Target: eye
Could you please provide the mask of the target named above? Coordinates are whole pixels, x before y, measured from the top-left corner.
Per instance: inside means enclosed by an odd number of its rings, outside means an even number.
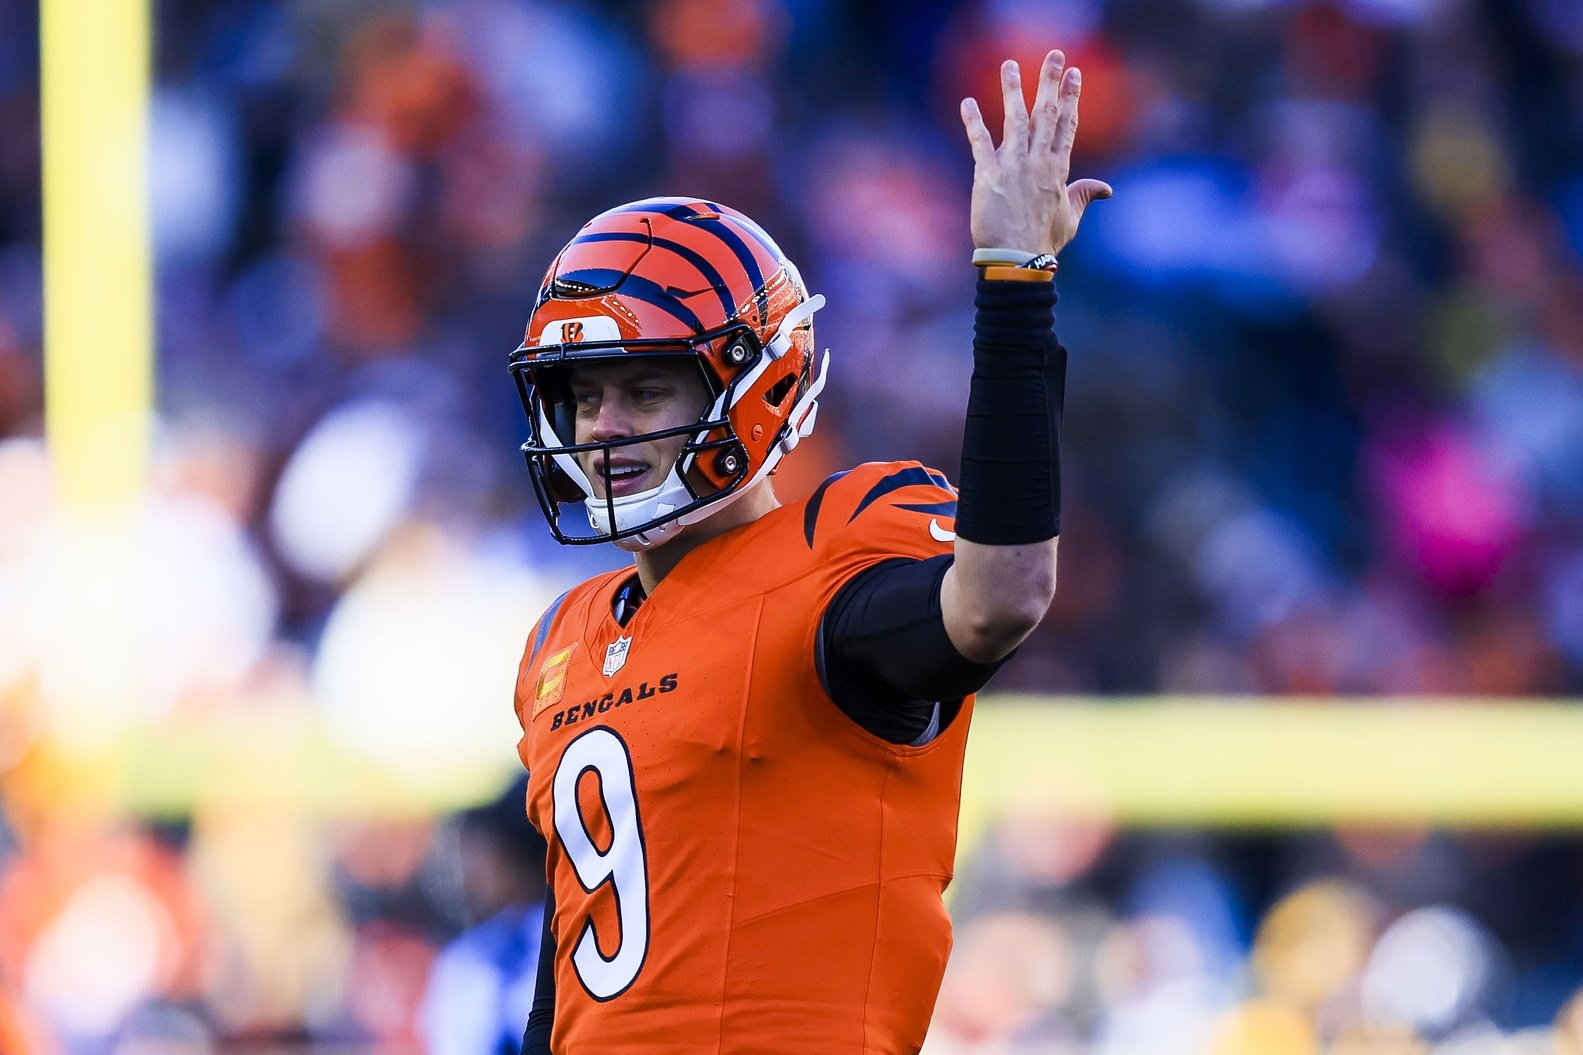
[[[632,396],[635,401],[641,403],[654,403],[663,400],[668,394],[666,390],[655,387],[641,387],[633,390]]]

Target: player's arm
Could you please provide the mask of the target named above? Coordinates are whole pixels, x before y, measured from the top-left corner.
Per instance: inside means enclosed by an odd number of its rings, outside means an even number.
[[[892,743],[918,745],[928,742],[953,719],[963,698],[981,689],[1001,664],[978,664],[961,656],[945,630],[940,599],[943,580],[953,559],[948,553],[925,560],[900,557],[881,562],[853,577],[832,600],[821,622],[816,658],[820,677],[829,696],[846,715],[869,732]]]
[[[1059,425],[1064,388],[1065,354],[1052,333],[1055,296],[1052,272],[1015,267],[1018,257],[1058,253],[1073,237],[1088,203],[1111,195],[1111,187],[1094,179],[1067,183],[1078,112],[1079,71],[1065,68],[1063,53],[1053,50],[1043,62],[1033,113],[1026,109],[1017,63],[1007,61],[1001,69],[1006,124],[1001,146],[995,147],[975,100],[964,100],[961,112],[975,160],[971,210],[972,235],[977,250],[1003,250],[1009,267],[986,267],[977,291],[973,373],[964,436],[954,564],[944,573],[940,596],[945,630],[958,652],[970,661],[989,665],[1009,655],[1041,621],[1054,594],[1059,513]]]

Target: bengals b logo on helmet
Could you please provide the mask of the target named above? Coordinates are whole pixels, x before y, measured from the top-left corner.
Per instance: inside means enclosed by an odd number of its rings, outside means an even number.
[[[584,324],[580,319],[563,323],[562,336],[562,343],[580,343],[584,340],[585,329]]]

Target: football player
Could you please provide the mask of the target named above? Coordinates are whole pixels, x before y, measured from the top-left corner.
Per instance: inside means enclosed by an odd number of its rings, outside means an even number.
[[[1055,51],[1043,61],[1031,114],[1015,62],[1002,67],[1006,128],[997,148],[973,99],[961,106],[975,164],[970,220],[979,277],[972,377],[958,493],[940,473],[915,463],[866,464],[828,479],[805,501],[780,506],[769,477],[814,426],[827,363],[816,354],[811,319],[821,304],[771,238],[745,215],[712,201],[661,197],[614,208],[587,223],[550,266],[511,368],[531,424],[524,454],[555,538],[566,544],[610,542],[635,554],[635,564],[573,588],[546,611],[528,639],[515,691],[530,818],[548,840],[548,892],[537,990],[523,1045],[526,1053],[901,1053],[921,1048],[951,943],[941,896],[952,874],[964,745],[975,692],[1040,621],[1053,595],[1059,513],[1058,445],[1066,355],[1053,336],[1055,262],[1091,201],[1111,194],[1098,180],[1068,182],[1081,76]]]

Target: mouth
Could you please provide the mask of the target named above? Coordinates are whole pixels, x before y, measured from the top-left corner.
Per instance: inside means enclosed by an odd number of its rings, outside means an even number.
[[[622,497],[640,492],[646,488],[651,467],[647,463],[632,461],[613,461],[609,467],[608,478],[611,497]],[[596,482],[605,479],[605,474],[595,474]]]

